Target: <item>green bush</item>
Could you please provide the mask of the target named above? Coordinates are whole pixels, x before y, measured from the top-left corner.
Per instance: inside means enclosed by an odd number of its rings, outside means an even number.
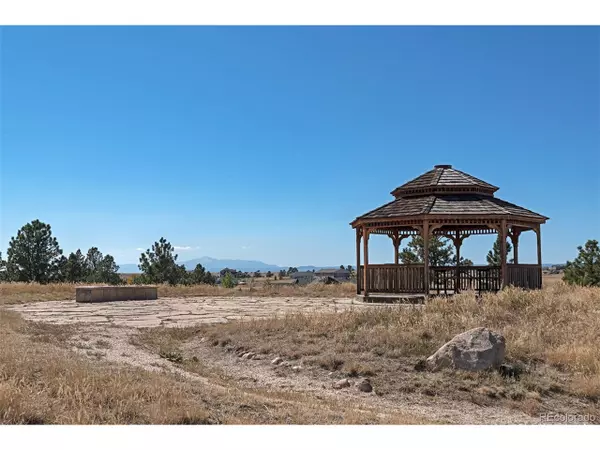
[[[231,274],[232,273],[227,272],[223,278],[221,280],[221,285],[226,288],[233,288],[237,285],[236,281]]]

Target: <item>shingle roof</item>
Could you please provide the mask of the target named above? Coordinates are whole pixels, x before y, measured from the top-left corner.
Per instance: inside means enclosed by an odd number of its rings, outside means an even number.
[[[316,272],[317,274],[336,273],[347,273],[349,272],[345,269],[337,268],[323,268],[325,269],[321,269]]]
[[[418,197],[399,198],[391,202],[362,215],[357,219],[376,219],[423,215],[500,215],[513,215],[546,221],[547,217],[490,195],[481,194],[441,195],[436,194]]]
[[[352,224],[354,226],[356,220],[403,218],[414,216],[438,215],[457,216],[514,216],[539,222],[545,222],[548,218],[532,211],[495,197],[494,192],[499,188],[461,171],[454,169],[449,165],[436,165],[433,169],[395,189],[392,193],[396,199],[357,218]]]
[[[499,188],[464,172],[454,169],[449,165],[436,165],[433,169],[406,183],[395,189],[392,193],[395,197],[399,197],[429,193],[459,191],[467,190],[492,194]]]
[[[295,272],[290,274],[290,277],[293,278],[311,276],[315,275],[314,274],[313,272],[305,271],[301,272]]]

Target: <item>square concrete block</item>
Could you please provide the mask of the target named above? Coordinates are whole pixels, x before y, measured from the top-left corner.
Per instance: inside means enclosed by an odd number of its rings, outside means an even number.
[[[153,300],[158,298],[156,287],[144,286],[82,286],[76,288],[76,302],[103,302],[116,301],[139,300]]]

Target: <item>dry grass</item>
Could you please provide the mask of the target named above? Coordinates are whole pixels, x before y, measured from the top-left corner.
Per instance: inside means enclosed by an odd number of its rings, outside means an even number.
[[[91,358],[79,357],[59,346],[74,330],[68,327],[23,322],[18,315],[0,310],[0,424],[251,424],[255,423],[270,424],[284,423],[301,424],[421,423],[421,419],[398,413],[382,418],[373,410],[359,410],[353,407],[300,394],[244,390],[233,384],[223,386],[186,379],[167,372],[151,372],[125,366],[115,366]]]
[[[557,283],[550,288],[527,292],[515,289],[508,289],[498,294],[485,295],[478,301],[473,294],[465,293],[448,300],[441,298],[430,301],[424,307],[386,306],[341,312],[336,314],[290,314],[283,318],[236,322],[206,328],[213,338],[228,337],[232,339],[242,337],[246,340],[267,340],[272,351],[294,354],[294,348],[286,348],[287,344],[303,344],[303,352],[311,352],[311,346],[320,347],[325,341],[334,352],[349,349],[354,353],[366,352],[394,356],[420,356],[429,354],[458,333],[479,326],[485,326],[503,333],[508,343],[508,358],[530,361],[543,360],[557,367],[584,374],[600,374],[600,289],[575,287]]]
[[[203,337],[216,346],[279,356],[322,371],[336,371],[342,376],[367,376],[373,378],[378,393],[385,395],[400,391],[455,398],[474,395],[474,402],[487,402],[491,399],[517,401],[524,411],[532,414],[540,409],[538,396],[560,400],[566,408],[572,398],[593,402],[590,407],[600,413],[597,402],[600,394],[600,289],[575,287],[557,283],[540,291],[525,292],[517,289],[508,289],[498,294],[486,295],[478,301],[474,294],[467,293],[455,296],[452,300],[436,299],[422,307],[385,306],[327,314],[291,314],[281,318],[261,319],[174,330],[146,330],[146,338],[157,342],[190,341]],[[526,372],[519,381],[503,379],[498,373],[448,373],[432,374],[414,371],[413,366],[420,359],[428,356],[456,334],[478,326],[486,326],[505,335],[507,343],[507,360],[524,367]],[[472,392],[486,385],[488,392]]]
[[[335,285],[311,285],[303,286],[270,284],[266,279],[259,279],[251,283],[231,289],[227,289],[220,286],[203,285],[185,286],[176,286],[162,285],[158,287],[158,297],[185,297],[208,296],[237,296],[298,297],[353,297],[356,293],[356,286],[352,283],[343,283]],[[15,304],[42,301],[65,300],[74,300],[76,284],[68,283],[60,283],[43,285],[35,283],[0,283],[0,305]],[[544,275],[544,285],[549,287],[555,284],[562,284],[561,279],[562,275]]]
[[[209,296],[261,296],[276,297],[280,296],[291,297],[345,297],[355,295],[356,286],[351,283],[343,283],[335,285],[317,285],[305,286],[283,285],[272,285],[263,282],[252,285],[240,286],[232,289],[228,289],[218,286],[205,285],[177,286],[162,285],[158,287],[158,297],[186,297]],[[77,284],[65,283],[60,283],[43,285],[35,283],[0,283],[0,305],[18,304],[31,302],[61,300],[74,300]]]
[[[556,283],[561,282],[563,278],[563,274],[543,274],[542,276],[543,286],[545,287],[549,287]]]
[[[158,328],[145,330],[135,342],[163,355],[165,364],[176,363],[189,372],[210,378],[215,385],[204,385],[164,372],[155,373],[108,365],[96,355],[79,358],[59,346],[75,331],[70,327],[27,323],[0,309],[0,423],[405,423],[423,421],[395,414],[382,418],[373,410],[359,411],[350,406],[318,398],[308,393],[242,388],[232,379],[221,375],[216,367],[206,367],[188,351],[199,338],[206,338],[217,350],[252,351],[270,356],[277,355],[303,366],[305,375],[325,379],[330,371],[341,377],[369,376],[377,395],[394,400],[395,396],[417,395],[436,401],[468,401],[483,406],[504,405],[534,416],[544,411],[577,413],[584,411],[600,418],[600,289],[567,286],[561,282],[556,282],[540,291],[525,292],[514,289],[484,296],[479,301],[471,292],[458,295],[449,300],[436,299],[423,306],[379,306],[329,314],[291,314],[283,317],[172,329]],[[504,334],[507,341],[507,360],[527,368],[520,380],[506,380],[495,372],[476,373],[443,371],[438,373],[419,372],[413,369],[416,362],[430,354],[455,334],[477,326],[486,326]],[[3,284],[2,300],[8,303],[59,296],[75,290],[71,284],[46,286]],[[313,287],[279,286],[284,295],[345,295],[335,290],[347,288],[343,285],[319,287],[318,293],[307,291]],[[208,290],[204,295],[197,290],[221,288],[201,287],[168,288],[163,296],[216,295]],[[110,348],[109,343],[97,338],[89,341],[90,348]]]
[[[256,283],[258,284],[239,286],[232,289],[228,289],[218,286],[203,285],[183,286],[159,286],[159,296],[170,297],[209,296],[244,296],[289,297],[348,297],[356,295],[356,285],[351,283],[342,283],[334,285],[323,285],[319,284],[302,286],[288,285],[275,285],[267,283]]]
[[[68,423],[83,424],[106,423],[110,424],[129,423],[209,423],[213,421],[206,407],[190,398],[183,384],[168,380],[163,376],[139,370],[96,365],[86,360],[75,358],[66,351],[58,348],[49,342],[59,338],[49,329],[45,339],[39,339],[42,330],[32,328],[13,314],[0,312],[1,337],[0,356],[0,423],[26,424],[39,423]],[[28,339],[25,335],[36,334],[38,339]]]

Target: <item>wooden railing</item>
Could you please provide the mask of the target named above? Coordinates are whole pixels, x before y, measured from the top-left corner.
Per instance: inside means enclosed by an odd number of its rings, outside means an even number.
[[[494,292],[500,290],[501,286],[501,272],[499,266],[458,266],[458,290],[474,290],[478,292]],[[454,266],[432,266],[430,269],[430,291],[434,291],[438,294],[447,294],[456,292],[456,282],[457,268]]]
[[[390,264],[374,265],[368,264],[368,292],[379,293],[416,293],[423,292],[424,288],[424,265],[400,265]],[[360,266],[358,282],[360,292],[363,290],[363,274],[364,267]]]
[[[499,291],[502,286],[501,268],[497,266],[461,266],[457,267],[453,266],[431,266],[429,272],[429,293],[444,294],[451,294],[457,291],[474,290],[478,292],[492,292]],[[424,265],[417,265],[374,264],[368,266],[368,292],[375,293],[419,293],[424,292]],[[541,267],[537,265],[515,264],[507,264],[506,284],[512,285],[526,289],[541,289]],[[360,266],[357,275],[357,289],[359,293],[364,291],[364,266]]]
[[[526,289],[541,289],[542,285],[542,270],[540,266],[536,264],[507,264],[507,284]]]

